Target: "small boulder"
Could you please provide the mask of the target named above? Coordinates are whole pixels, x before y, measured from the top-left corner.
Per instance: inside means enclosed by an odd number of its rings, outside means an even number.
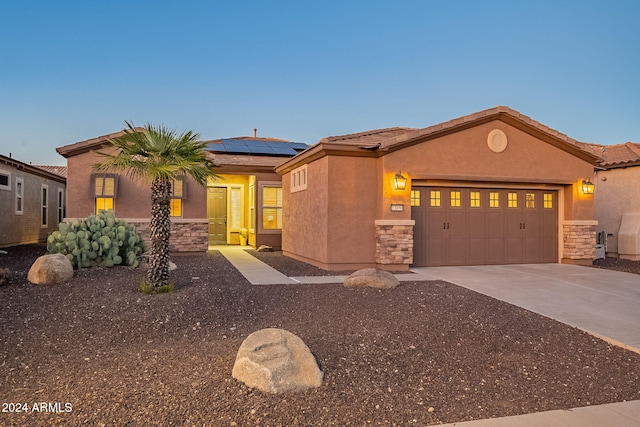
[[[34,284],[55,284],[64,282],[73,279],[73,267],[70,260],[64,255],[58,253],[56,254],[52,254],[44,255],[36,259],[36,260],[30,269],[27,277],[28,281]]]
[[[343,283],[345,287],[368,287],[380,289],[388,289],[397,287],[400,283],[398,279],[389,272],[373,268],[369,268],[356,271],[346,278]]]
[[[12,271],[8,268],[0,268],[0,286],[5,285],[10,283],[13,276],[13,275]]]
[[[314,356],[304,342],[296,335],[285,330],[274,328],[268,328],[254,332],[247,337],[239,348],[232,372],[232,376],[249,387],[273,394],[298,391],[318,387],[322,384],[323,373],[319,368]]]

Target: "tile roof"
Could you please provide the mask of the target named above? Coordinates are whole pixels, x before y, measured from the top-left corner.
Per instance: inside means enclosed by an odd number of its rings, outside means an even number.
[[[408,132],[416,130],[416,128],[396,127],[388,128],[372,130],[356,133],[338,136],[332,136],[321,139],[319,143],[331,143],[349,145],[373,147],[378,146],[384,141],[396,136],[404,134]]]
[[[622,144],[610,145],[589,144],[588,147],[592,152],[602,158],[604,161],[599,165],[606,168],[624,167],[634,165],[640,165],[640,143],[627,142]]]
[[[66,183],[66,167],[53,166],[45,167],[28,164],[0,154],[0,163],[7,164],[31,174],[53,180],[59,182]],[[57,172],[54,172],[48,168],[57,168]],[[64,174],[62,174],[62,170],[64,170]]]
[[[65,166],[60,166],[40,165],[32,165],[35,167],[46,171],[53,174],[61,176],[66,178],[67,176],[67,167]]]
[[[289,158],[266,156],[255,156],[244,154],[232,154],[212,153],[211,156],[215,164],[219,166],[264,166],[273,168],[279,165]]]
[[[366,148],[380,156],[405,147],[461,130],[498,119],[529,132],[537,132],[538,138],[544,138],[550,143],[590,163],[597,164],[602,160],[595,150],[590,149],[588,144],[576,140],[506,106],[498,106],[421,129],[397,127],[386,128],[339,136],[333,136],[321,139],[318,143],[279,166],[276,171],[283,173],[291,169],[301,162],[316,158],[323,155],[327,149],[335,150],[337,146],[344,145],[344,151]]]
[[[419,129],[413,128],[391,128],[368,131],[349,135],[331,137],[322,139],[319,143],[333,143],[347,145],[370,145],[372,149],[375,145],[382,150],[393,150],[415,141],[437,136],[444,133],[456,131],[467,126],[473,126],[484,121],[494,120],[498,116],[508,119],[512,122],[524,124],[539,131],[548,136],[560,141],[581,155],[591,159],[594,155],[598,158],[598,154],[588,149],[588,144],[580,142],[529,117],[517,111],[506,106],[498,106],[424,128]]]
[[[80,153],[89,151],[95,148],[99,148],[104,145],[109,143],[110,140],[124,134],[124,130],[104,135],[71,144],[56,148],[56,151],[61,155],[66,158]],[[142,132],[145,129],[141,127],[136,127],[135,129]]]

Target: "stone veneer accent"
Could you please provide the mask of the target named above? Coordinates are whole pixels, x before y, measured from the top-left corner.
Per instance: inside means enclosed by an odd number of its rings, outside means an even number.
[[[415,224],[415,220],[375,220],[376,234],[376,263],[383,265],[409,265],[413,263],[413,229]]]
[[[576,261],[581,260],[590,263],[595,258],[596,231],[597,221],[590,221],[586,220],[582,221],[575,220],[573,221],[563,221],[563,258]]]
[[[208,220],[197,220],[171,219],[170,252],[204,252],[208,250]],[[128,223],[133,224],[141,235],[148,251],[150,248],[149,232],[150,224],[150,220],[129,219],[125,219]]]

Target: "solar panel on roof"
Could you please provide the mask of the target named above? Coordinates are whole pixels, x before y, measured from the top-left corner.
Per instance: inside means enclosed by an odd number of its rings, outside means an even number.
[[[293,156],[299,151],[309,147],[305,144],[301,143],[277,141],[264,141],[236,139],[223,139],[218,143],[210,143],[207,148],[211,151],[219,152],[245,154],[281,156]]]

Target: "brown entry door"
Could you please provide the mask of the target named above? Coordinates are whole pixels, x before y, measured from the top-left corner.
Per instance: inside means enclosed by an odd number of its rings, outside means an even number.
[[[421,196],[412,208],[412,217],[416,222],[414,232],[414,266],[503,264],[557,262],[558,252],[557,191],[549,190],[489,189],[434,187],[417,187],[412,190]]]
[[[226,187],[209,187],[208,192],[207,207],[208,213],[209,245],[226,244],[227,212]]]

